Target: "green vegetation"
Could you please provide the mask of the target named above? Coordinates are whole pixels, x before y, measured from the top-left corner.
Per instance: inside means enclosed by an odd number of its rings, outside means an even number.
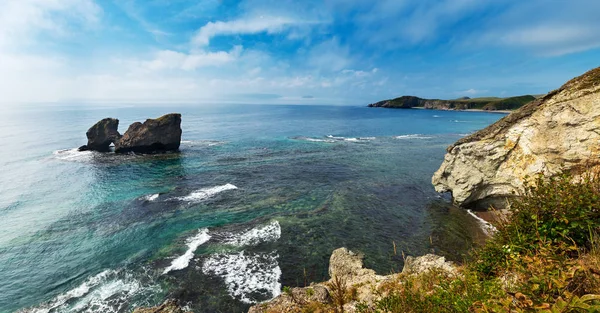
[[[523,96],[513,97],[502,99],[496,101],[490,102],[481,108],[484,110],[515,110],[536,99],[534,96],[528,95]]]
[[[384,287],[380,292],[385,295],[374,308],[362,305],[360,311],[364,313],[413,312],[600,312],[600,246],[595,235],[600,229],[600,179],[595,175],[590,175],[576,182],[572,176],[565,175],[557,178],[547,179],[538,177],[532,185],[528,186],[523,196],[514,201],[511,206],[511,213],[498,227],[497,233],[482,247],[474,251],[470,261],[461,267],[458,275],[451,276],[447,273],[434,271],[412,276],[401,276],[397,282]]]

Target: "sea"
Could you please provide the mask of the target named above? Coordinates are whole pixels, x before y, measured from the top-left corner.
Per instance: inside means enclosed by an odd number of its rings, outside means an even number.
[[[333,249],[344,247],[364,255],[365,266],[383,274],[401,272],[404,258],[434,252],[460,263],[471,248],[486,237],[485,228],[469,212],[453,206],[448,196],[436,194],[430,179],[444,159],[445,150],[451,143],[500,119],[504,114],[409,109],[401,110],[353,106],[301,105],[209,105],[91,104],[79,105],[50,103],[1,108],[0,123],[0,312],[131,312],[135,307],[156,305],[171,297],[193,312],[246,312],[249,306],[278,296],[284,286],[303,286],[328,279],[328,261]],[[122,134],[131,123],[173,112],[181,113],[183,132],[180,152],[149,155],[79,152],[76,148],[86,143],[85,131],[102,117],[118,117]]]

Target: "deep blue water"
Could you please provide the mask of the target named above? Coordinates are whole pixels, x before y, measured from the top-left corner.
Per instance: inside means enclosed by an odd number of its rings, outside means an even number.
[[[0,312],[129,312],[138,305],[154,305],[171,296],[179,299],[195,312],[245,312],[250,303],[265,300],[278,293],[282,286],[296,286],[326,279],[329,254],[342,245],[365,254],[366,265],[384,274],[402,269],[401,251],[410,256],[434,251],[457,261],[482,235],[477,222],[436,194],[429,180],[443,160],[446,147],[463,136],[495,122],[502,114],[419,110],[396,110],[358,107],[229,105],[225,106],[77,106],[37,105],[3,110],[0,116],[0,233]],[[181,152],[156,155],[120,155],[73,151],[85,142],[85,130],[103,117],[119,117],[121,133],[133,122],[172,112],[182,113],[183,142]],[[398,255],[394,255],[393,244],[398,247]]]

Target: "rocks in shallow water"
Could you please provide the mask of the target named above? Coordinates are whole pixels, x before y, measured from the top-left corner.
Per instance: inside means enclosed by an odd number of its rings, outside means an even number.
[[[344,277],[352,279],[356,277],[371,276],[375,276],[375,271],[370,269],[363,268],[363,256],[355,253],[345,248],[341,248],[334,250],[330,258],[329,273],[330,277]]]
[[[312,286],[301,288],[292,288],[271,301],[256,305],[250,308],[249,313],[284,312],[301,312],[308,307],[322,305],[322,308],[326,307],[333,308],[333,302],[332,295],[336,293],[336,288],[340,287],[353,294],[353,301],[347,303],[344,307],[345,312],[357,312],[356,306],[358,302],[372,304],[379,295],[375,292],[381,284],[394,280],[397,275],[381,276],[376,274],[374,270],[363,268],[363,256],[344,248],[334,250],[330,258],[329,273],[332,278],[327,282],[310,285]],[[328,310],[320,312],[327,312]]]
[[[571,172],[576,175],[592,170],[600,164],[600,68],[596,68],[568,82],[560,88],[530,103],[486,128],[462,139],[448,148],[444,161],[432,178],[432,182],[438,192],[452,192],[455,204],[487,208],[490,204],[498,208],[506,207],[507,199],[523,191],[526,180],[539,174],[551,176],[564,172]]]
[[[162,304],[158,306],[150,308],[137,308],[132,312],[135,313],[191,313],[185,311],[178,305],[176,300],[167,300]]]
[[[182,132],[181,127],[181,114],[174,114],[165,115],[156,119],[148,119],[143,124],[138,122],[131,124],[129,128],[124,134],[119,141],[115,142],[115,152],[120,153],[134,152],[139,153],[148,153],[165,151],[178,150],[180,145]]]
[[[93,151],[108,152],[111,144],[120,139],[121,136],[118,131],[119,120],[112,118],[105,118],[98,122],[89,129],[86,134],[88,140],[87,144],[79,148],[79,151]]]

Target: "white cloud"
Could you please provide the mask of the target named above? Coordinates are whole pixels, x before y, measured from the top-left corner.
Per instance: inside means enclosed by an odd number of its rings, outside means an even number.
[[[545,0],[533,0],[525,2],[521,2],[510,5],[500,14],[492,17],[471,34],[465,38],[463,44],[468,49],[472,49],[474,44],[485,47],[494,46],[525,50],[537,55],[550,56],[557,56],[589,50],[600,46],[600,21],[596,12],[600,11],[600,2],[584,0],[560,1],[554,1],[550,6]]]
[[[43,34],[52,37],[69,35],[74,25],[86,27],[93,26],[99,22],[99,18],[102,13],[101,8],[96,5],[93,0],[4,0],[0,12],[0,48],[4,49],[9,48],[13,49],[17,46],[25,44],[32,44],[34,39],[39,35]]]
[[[321,72],[326,72],[330,71],[337,72],[342,70],[352,65],[353,61],[351,58],[349,47],[340,44],[339,40],[336,38],[318,44],[313,47],[308,54],[306,63]]]
[[[71,39],[82,30],[88,30],[99,26],[102,9],[91,0],[3,0],[0,12],[0,74],[0,92],[3,102],[12,101],[53,101],[61,98],[68,89],[66,77],[68,76],[69,58],[44,46],[49,40],[55,47],[60,40],[67,38]]]
[[[466,90],[455,92],[455,94],[463,96],[466,95],[472,96],[482,94],[488,92],[488,90],[480,90],[472,88]]]
[[[158,52],[153,60],[144,63],[145,67],[151,70],[178,69],[186,71],[191,71],[202,67],[217,66],[233,62],[238,58],[243,50],[241,46],[236,46],[229,52],[224,51],[212,52],[207,52],[201,51],[188,54],[169,50],[163,50]]]
[[[503,33],[487,35],[494,38],[497,42],[506,46],[524,48],[535,50],[538,54],[553,56],[588,50],[600,46],[600,35],[596,28],[588,27],[581,25],[564,25],[557,24],[553,25],[536,25],[526,28],[510,30]],[[495,40],[490,37],[490,41]]]
[[[192,43],[197,46],[205,46],[209,45],[211,38],[218,36],[265,33],[273,34],[275,33],[279,33],[295,25],[316,23],[294,19],[289,17],[277,16],[257,16],[253,17],[224,22],[223,21],[211,22],[200,28],[192,40]]]

